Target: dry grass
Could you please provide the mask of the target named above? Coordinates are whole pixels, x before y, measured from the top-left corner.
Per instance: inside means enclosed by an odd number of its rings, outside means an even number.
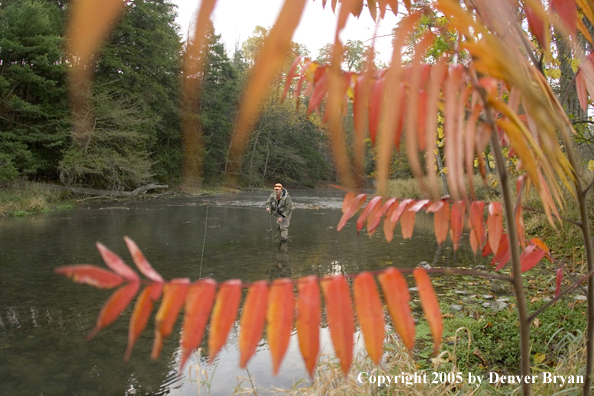
[[[417,182],[413,177],[409,179],[400,179],[390,180],[388,183],[388,196],[402,198],[421,199],[425,197]],[[496,201],[500,200],[498,190],[489,185],[485,185],[480,175],[474,175],[473,182],[477,197],[477,200],[488,201]],[[441,196],[446,195],[443,181],[440,177],[438,180],[438,186]],[[428,185],[428,179],[424,177],[424,182]],[[468,181],[466,181],[467,191],[468,189]]]
[[[69,197],[68,193],[54,188],[50,185],[23,181],[19,181],[11,184],[6,187],[0,188],[0,217],[13,216],[22,216],[27,214],[41,212],[59,208],[68,208],[72,207],[72,201]]]

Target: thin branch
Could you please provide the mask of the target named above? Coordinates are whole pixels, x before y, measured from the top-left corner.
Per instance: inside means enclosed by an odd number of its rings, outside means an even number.
[[[585,275],[576,282],[575,281],[572,285],[562,292],[552,300],[547,303],[540,308],[527,318],[529,325],[537,316],[562,297],[576,288],[582,283],[593,275],[594,275],[594,270]]]
[[[586,186],[582,192],[583,195],[585,196],[585,195],[594,185],[594,179],[587,187]]]
[[[565,91],[563,96],[560,101],[561,107],[562,107],[569,94],[569,92],[573,85],[576,79],[577,73],[574,73],[574,75],[572,79],[568,85]]]

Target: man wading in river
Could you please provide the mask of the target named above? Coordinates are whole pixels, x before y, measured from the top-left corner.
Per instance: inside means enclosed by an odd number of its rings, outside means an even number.
[[[281,235],[281,242],[286,242],[288,237],[288,229],[293,208],[292,200],[287,190],[283,188],[281,183],[276,183],[274,187],[274,191],[272,192],[265,205],[267,211],[277,217],[278,229]]]

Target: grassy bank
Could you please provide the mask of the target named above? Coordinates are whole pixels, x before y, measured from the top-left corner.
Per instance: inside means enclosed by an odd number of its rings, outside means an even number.
[[[66,191],[62,191],[54,188],[50,185],[31,182],[19,181],[0,188],[0,218],[10,216],[24,216],[29,214],[55,210],[69,209],[74,207],[75,201],[73,195]]]

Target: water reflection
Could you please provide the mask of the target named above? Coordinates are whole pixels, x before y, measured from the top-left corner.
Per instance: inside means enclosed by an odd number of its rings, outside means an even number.
[[[150,359],[156,308],[146,330],[137,342],[130,363],[123,362],[132,307],[126,309],[121,318],[90,342],[84,339],[94,326],[101,308],[113,291],[96,289],[74,283],[53,273],[55,267],[68,264],[85,263],[104,266],[94,244],[99,240],[131,264],[122,236],[127,235],[134,239],[155,268],[165,279],[188,277],[194,280],[209,273],[218,282],[236,277],[247,283],[262,279],[297,278],[309,275],[348,274],[394,266],[415,266],[421,261],[433,262],[437,247],[433,233],[433,217],[417,214],[413,240],[402,240],[398,226],[394,233],[394,241],[388,244],[380,231],[371,236],[357,235],[353,220],[339,234],[335,228],[341,216],[342,192],[328,193],[316,191],[291,191],[296,210],[291,220],[291,240],[284,245],[274,241],[270,228],[270,216],[262,209],[269,192],[240,193],[216,197],[94,204],[64,212],[40,214],[24,218],[11,218],[0,221],[0,355],[0,395],[101,395],[146,394],[196,395],[196,367],[208,374],[212,395],[229,395],[240,377],[248,378],[247,371],[238,369],[237,326],[213,366],[205,364],[205,354],[192,356],[189,368],[180,379],[177,375],[179,335],[181,324],[179,320],[170,339],[165,342],[161,358],[155,361]],[[266,342],[262,341],[248,366],[253,380],[262,388],[287,387],[306,376],[295,336],[293,337],[278,377],[271,377],[271,361]],[[438,265],[452,265],[454,256],[450,244],[438,254]],[[457,263],[472,262],[468,244],[463,242],[456,258]],[[332,349],[327,330],[321,328],[321,336],[328,354]]]

